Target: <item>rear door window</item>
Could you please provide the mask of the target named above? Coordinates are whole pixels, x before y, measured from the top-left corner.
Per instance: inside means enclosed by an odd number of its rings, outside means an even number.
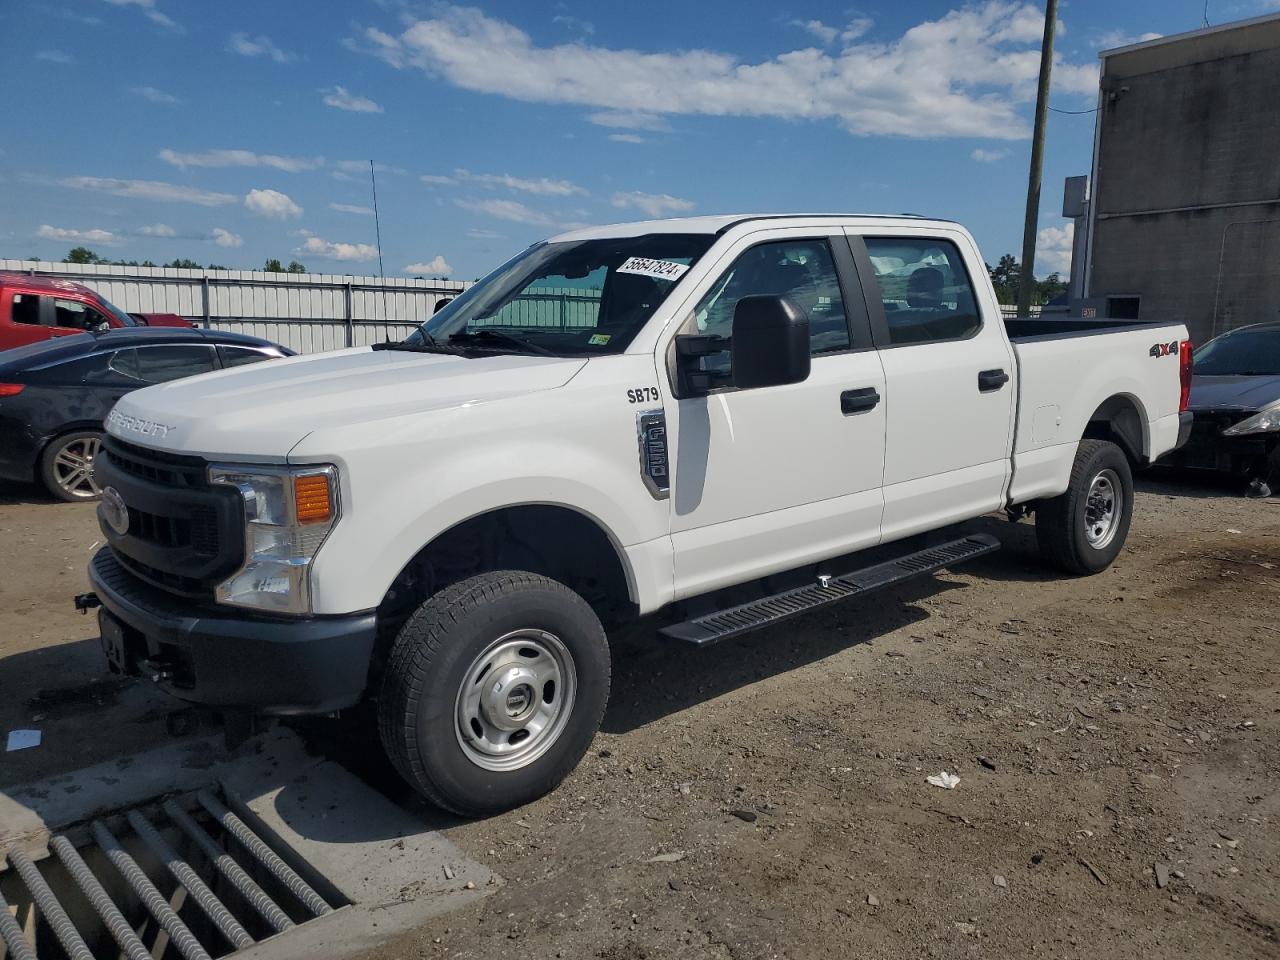
[[[983,326],[975,295],[958,249],[950,241],[932,238],[883,238],[865,237],[864,242],[877,280],[890,342],[895,345],[966,339],[975,335]]]
[[[11,315],[13,322],[31,325],[38,325],[40,321],[39,315],[40,305],[40,300],[39,296],[27,293],[15,293],[12,298]]]
[[[136,350],[139,378],[149,383],[162,383],[214,370],[216,366],[212,347],[199,344],[183,344],[179,345],[144,347]]]

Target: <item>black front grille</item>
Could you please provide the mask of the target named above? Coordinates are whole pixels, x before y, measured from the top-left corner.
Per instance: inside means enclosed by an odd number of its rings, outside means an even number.
[[[128,529],[121,535],[102,518],[101,527],[121,565],[134,575],[154,585],[189,598],[210,599],[216,586],[243,562],[243,506],[239,492],[226,486],[208,483],[207,462],[201,458],[153,450],[107,436],[98,468],[100,485],[114,487],[128,507]]]

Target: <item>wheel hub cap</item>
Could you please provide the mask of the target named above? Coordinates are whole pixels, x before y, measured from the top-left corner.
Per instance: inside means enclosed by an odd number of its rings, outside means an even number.
[[[572,657],[562,641],[548,631],[525,629],[505,634],[489,645],[466,670],[456,698],[455,712],[457,740],[470,761],[487,770],[513,771],[534,762],[558,739],[568,722],[576,695],[577,679]]]
[[[1105,469],[1094,477],[1087,495],[1084,514],[1085,535],[1088,542],[1094,549],[1105,549],[1115,537],[1123,512],[1123,490],[1118,476],[1113,470]]]

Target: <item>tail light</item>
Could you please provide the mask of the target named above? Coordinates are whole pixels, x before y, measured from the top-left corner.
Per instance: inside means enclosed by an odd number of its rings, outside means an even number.
[[[1181,341],[1179,347],[1179,357],[1180,393],[1179,412],[1186,412],[1189,408],[1189,397],[1191,388],[1193,371],[1193,343],[1187,339]]]
[[[0,397],[5,397],[14,396],[20,393],[24,388],[25,384],[0,383]]]

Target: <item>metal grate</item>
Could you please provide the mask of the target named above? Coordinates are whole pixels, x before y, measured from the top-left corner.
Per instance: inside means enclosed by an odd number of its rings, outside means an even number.
[[[13,960],[124,958],[134,960],[210,960],[237,952],[347,904],[340,894],[287,848],[264,837],[229,808],[225,798],[208,790],[100,818],[50,838],[48,855],[35,859],[14,845],[0,852],[0,893],[0,956]]]

